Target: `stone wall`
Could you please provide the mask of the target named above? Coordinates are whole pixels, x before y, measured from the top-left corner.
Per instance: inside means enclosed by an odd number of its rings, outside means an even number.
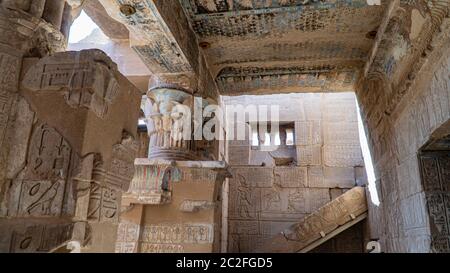
[[[1,148],[2,152],[2,165],[0,205],[0,252],[50,252],[65,248],[66,244],[76,241],[84,252],[113,252],[120,211],[120,199],[122,192],[127,189],[133,174],[133,162],[137,152],[136,131],[139,108],[140,94],[125,77],[118,72],[115,64],[99,49],[78,52],[62,52],[41,58],[25,58],[21,60],[21,73],[7,81],[16,79],[15,90],[1,87],[8,104]],[[8,74],[19,72],[11,66],[3,66]]]
[[[449,36],[449,20],[441,18],[441,26],[433,38],[415,40],[406,35],[407,46],[401,58],[394,61],[393,70],[369,73],[360,83],[357,93],[374,161],[377,190],[381,202],[380,206],[371,206],[369,210],[370,238],[380,240],[382,252],[448,252],[450,248],[448,234],[437,243],[431,236],[438,226],[438,222],[445,220],[443,207],[448,209],[443,200],[431,200],[425,191],[421,179],[418,152],[425,144],[438,137],[437,132],[442,136],[449,134],[448,121],[450,117],[450,86],[449,81],[450,61]],[[406,63],[416,56],[416,62],[411,66]],[[427,30],[422,32],[431,36],[434,32]],[[430,25],[429,21],[423,26],[424,30]],[[397,55],[387,52],[386,57]],[[398,48],[398,44],[394,44],[394,49]],[[407,78],[400,77],[407,74]]]
[[[301,94],[230,97],[223,100],[226,105],[271,105],[278,104],[280,109],[279,115],[281,123],[289,122],[294,124],[294,146],[281,146],[273,151],[265,151],[252,146],[248,134],[246,140],[229,141],[229,162],[231,166],[233,178],[229,179],[228,203],[228,252],[250,252],[260,248],[262,243],[272,236],[281,232],[304,217],[356,185],[366,185],[366,179],[362,154],[359,141],[355,95],[351,93],[339,93],[337,94]],[[357,252],[362,252],[362,236],[344,236],[350,240],[340,240],[346,244],[361,246]],[[321,250],[331,252],[339,248],[323,246]],[[291,155],[295,156],[292,162],[278,159]],[[352,228],[361,233],[360,226]],[[356,249],[349,246],[348,251]]]

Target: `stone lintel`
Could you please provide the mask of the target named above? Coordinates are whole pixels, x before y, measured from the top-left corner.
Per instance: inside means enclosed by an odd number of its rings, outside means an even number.
[[[191,41],[190,37],[194,37],[193,33],[187,36],[180,36],[181,32],[191,32],[185,25],[176,25],[180,33],[176,32],[175,26],[169,25],[173,28],[170,28],[165,20],[165,16],[161,13],[161,7],[158,6],[174,5],[173,1],[144,1],[137,3],[132,1],[100,0],[100,2],[105,8],[107,12],[111,17],[125,25],[130,31],[130,42],[131,46],[138,54],[153,73],[174,73],[194,71],[196,66],[198,51],[193,54],[192,50],[193,46],[187,46]],[[181,17],[173,15],[172,24],[177,24]],[[165,2],[160,4],[155,2]]]
[[[187,90],[191,93],[198,92],[204,97],[216,99],[219,95],[216,84],[207,65],[203,52],[199,48],[195,34],[190,27],[187,19],[179,2],[174,0],[160,1],[143,1],[136,3],[132,1],[104,0],[98,0],[112,18],[126,26],[130,32],[130,44],[151,72],[159,77],[164,87],[175,87]],[[150,88],[155,87],[151,81]]]
[[[246,74],[244,68],[239,69],[231,68],[223,71],[217,76],[216,80],[221,94],[230,96],[237,95],[247,95],[300,92],[347,92],[354,89],[358,74],[355,69],[331,70],[330,69],[318,70],[288,69],[284,68],[276,69],[255,68],[254,74]]]

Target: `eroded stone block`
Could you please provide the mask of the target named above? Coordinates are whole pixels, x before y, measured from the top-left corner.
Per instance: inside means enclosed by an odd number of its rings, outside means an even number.
[[[363,159],[361,149],[359,145],[353,144],[341,144],[337,145],[324,145],[323,150],[323,161],[326,166],[346,167],[351,166],[363,166]]]
[[[309,187],[328,188],[351,188],[355,186],[355,178],[354,169],[350,167],[324,167],[314,166],[312,167],[308,167],[308,177]]]
[[[309,145],[305,146],[296,146],[297,154],[297,164],[300,166],[310,166],[321,165],[322,163],[322,149],[321,145]]]
[[[307,167],[297,167],[291,166],[289,167],[274,167],[274,183],[278,185],[283,188],[295,188],[306,187],[308,183],[307,182]]]

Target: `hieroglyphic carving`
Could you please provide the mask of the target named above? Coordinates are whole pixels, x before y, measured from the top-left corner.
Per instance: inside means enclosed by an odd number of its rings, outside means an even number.
[[[422,157],[421,161],[424,189],[426,191],[437,191],[441,190],[441,183],[439,177],[438,160],[437,158],[429,157]]]
[[[292,240],[302,241],[313,240],[318,236],[321,231],[326,233],[332,230],[337,226],[341,225],[352,218],[350,214],[356,216],[367,210],[365,202],[365,197],[364,188],[357,187],[349,191],[321,208],[316,212],[308,216],[299,224],[295,225],[296,231],[295,235],[288,237]]]
[[[441,252],[446,253],[450,252],[450,198],[448,174],[450,173],[450,156],[449,152],[442,151],[444,152],[425,152],[420,155],[422,183],[424,188],[430,221],[432,236],[432,250],[435,252]]]
[[[27,165],[23,172],[21,184],[20,196],[18,210],[18,215],[23,216],[60,216],[63,206],[63,201],[69,202],[65,199],[66,185],[69,180],[70,164],[78,159],[65,139],[54,129],[44,124],[38,124],[35,128],[31,139]],[[68,197],[73,198],[70,194]]]
[[[124,132],[123,137],[121,143],[117,144],[113,146],[111,167],[108,173],[108,180],[112,183],[124,189],[128,188],[128,186],[134,175],[134,160],[137,154],[138,150],[138,142],[128,133]]]
[[[297,190],[292,190],[289,192],[288,199],[288,208],[287,206],[288,211],[292,211],[294,212],[298,211],[302,212],[306,211],[305,204],[305,192],[300,190],[301,189],[295,189]]]
[[[343,188],[351,188],[355,186],[355,173],[354,168],[348,167],[335,167],[317,166],[313,166],[308,169],[308,182],[310,187],[323,188],[336,188],[334,187]]]
[[[8,122],[12,103],[12,92],[15,92],[17,90],[20,64],[19,58],[4,53],[0,53],[0,148],[3,143]]]
[[[113,146],[112,155],[110,166],[106,166],[99,154],[94,161],[93,177],[90,186],[90,194],[88,214],[88,220],[93,221],[110,221],[117,222],[121,199],[121,190],[127,188],[134,174],[134,169],[133,162],[138,150],[138,145],[131,135],[124,131],[122,142]]]
[[[229,221],[229,234],[248,235],[258,235],[260,232],[260,223],[257,221],[240,221],[233,220]]]
[[[367,16],[378,18],[381,14],[381,10],[376,7],[367,7],[367,2],[362,0],[348,2],[316,1],[302,1],[298,0],[284,1],[270,1],[266,0],[256,1],[241,1],[231,2],[223,0],[217,1],[182,1],[183,7],[190,18],[195,32],[202,37],[215,36],[238,37],[244,37],[261,36],[272,31],[279,33],[294,29],[309,32],[320,29],[326,29],[333,32],[349,31],[350,26],[359,29],[365,27],[360,25]],[[356,25],[340,20],[331,20],[335,17],[341,17],[347,14],[353,18],[357,15],[352,12],[353,8],[358,8],[364,11],[364,15],[359,15],[357,21]],[[328,15],[331,9],[334,13],[334,16]],[[325,10],[328,13],[320,13]],[[342,12],[338,7],[342,7]],[[368,14],[368,10],[372,12]],[[321,19],[314,19],[317,17]]]
[[[55,181],[27,181],[22,184],[22,191],[21,198],[20,202],[19,215],[28,216],[30,215],[35,216],[59,216],[61,207],[63,195],[64,193],[63,189],[65,181],[63,180],[57,180]]]
[[[23,230],[14,230],[11,239],[10,252],[48,252],[64,243],[70,241],[72,234],[73,224],[59,224],[37,225],[20,228]]]
[[[274,176],[275,178],[274,183],[284,188],[290,188],[307,187],[307,168],[301,167],[276,167],[274,170]]]
[[[354,122],[345,122],[339,121],[341,122],[324,122],[324,144],[354,144],[359,145],[358,125],[356,121]]]
[[[322,140],[322,130],[320,121],[314,120],[316,121],[299,121],[295,122],[295,145],[316,145],[321,144]],[[318,107],[310,107],[313,109],[308,109],[306,115],[310,115],[314,112],[320,111],[320,101]],[[306,103],[306,101],[305,104],[310,105]]]
[[[252,218],[256,218],[256,213],[258,206],[260,203],[260,196],[258,195],[258,191],[253,190],[247,181],[247,178],[242,175],[238,174],[237,178],[234,180],[237,185],[231,185],[231,189],[235,188],[237,191],[237,195],[230,206],[231,212],[229,217],[236,217],[244,219]]]
[[[325,98],[324,104],[323,115],[322,117],[324,122],[357,122],[356,108],[356,104],[354,98],[350,96],[344,97],[339,97],[338,94],[331,94]]]
[[[115,253],[135,253],[137,250],[138,243],[140,231],[140,225],[132,223],[121,222],[118,226],[118,230],[117,235]]]
[[[221,71],[216,80],[219,88],[222,94],[232,95],[253,92],[257,93],[263,91],[267,93],[271,93],[274,86],[281,88],[302,88],[309,91],[324,91],[332,89],[339,89],[343,90],[350,87],[355,83],[356,75],[355,71],[341,71],[337,72],[325,71],[309,71],[304,68],[298,68],[290,67],[288,72],[282,68],[266,71],[263,69],[255,68],[256,72],[253,76],[242,76],[240,72],[233,71],[233,68],[227,67]],[[342,77],[345,80],[341,81]]]
[[[216,181],[217,177],[217,172],[210,169],[196,168],[181,168],[181,176],[180,180],[184,181],[188,181],[192,183],[210,183],[208,182]]]
[[[228,156],[229,156],[228,160],[229,164],[234,165],[245,165],[249,164],[250,156],[250,147],[251,146],[248,145],[244,146],[228,146]]]
[[[115,253],[135,253],[137,248],[137,243],[135,242],[116,242],[115,249]]]
[[[323,160],[325,165],[328,166],[344,167],[351,166],[363,166],[363,159],[360,144],[340,144],[338,145],[324,145],[323,150]]]
[[[281,211],[281,203],[282,201],[279,189],[275,188],[271,189],[267,189],[263,188],[261,193],[262,195],[262,209],[265,211]]]
[[[111,105],[120,92],[119,86],[115,75],[116,71],[116,67],[109,58],[102,51],[96,50],[89,50],[89,51],[57,53],[51,56],[40,59],[26,74],[23,83],[24,87],[33,91],[40,93],[45,92],[60,92],[63,94],[67,104],[74,108],[83,107],[89,109],[101,118],[105,118],[109,105]]]
[[[114,188],[114,185],[107,185],[103,186],[97,182],[91,182],[90,189],[89,207],[88,214],[88,220],[93,221],[112,221],[116,222],[118,220],[118,216],[120,204],[120,189]]]
[[[118,227],[118,234],[117,241],[122,242],[131,242],[136,241],[139,239],[140,225],[136,224],[130,223],[121,222]]]
[[[146,225],[143,230],[142,237],[142,242],[146,243],[163,244],[208,244],[213,242],[214,232],[212,224],[205,224],[193,223],[191,224],[186,223],[182,224],[168,224],[150,225]]]
[[[158,244],[142,243],[141,245],[140,252],[143,253],[184,253],[185,251],[183,246],[182,245],[174,244]]]
[[[237,177],[245,179],[246,183],[250,184],[247,186],[254,187],[268,187],[268,188],[272,187],[274,178],[273,169],[271,168],[247,168],[243,167],[245,168],[236,168],[236,172]]]
[[[297,159],[298,165],[302,166],[321,165],[322,163],[322,149],[321,145],[309,145],[305,146],[296,146],[297,155]]]

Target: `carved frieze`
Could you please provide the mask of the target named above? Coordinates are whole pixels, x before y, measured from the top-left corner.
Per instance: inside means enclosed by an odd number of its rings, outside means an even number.
[[[208,244],[213,243],[214,235],[213,224],[193,223],[185,223],[183,224],[170,224],[148,225],[143,228],[142,242],[146,243],[163,244]]]

